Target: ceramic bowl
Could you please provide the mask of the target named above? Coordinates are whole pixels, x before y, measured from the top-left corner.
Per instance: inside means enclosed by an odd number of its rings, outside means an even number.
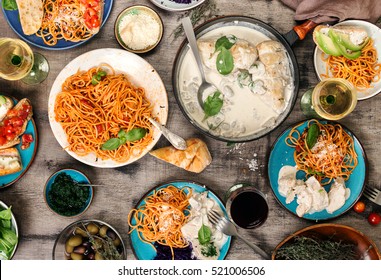
[[[154,49],[160,42],[163,36],[164,29],[162,20],[158,13],[152,9],[147,6],[141,5],[136,5],[127,8],[120,13],[117,18],[115,24],[114,33],[115,31],[115,36],[118,42],[122,47],[128,51],[135,53],[140,53],[138,54],[146,53]],[[159,35],[154,43],[145,48],[141,49],[134,48],[129,45],[123,38],[123,34],[126,34],[127,30],[133,34],[134,32],[141,33],[138,26],[131,28],[131,24],[129,27],[123,27],[123,21],[128,17],[132,17],[131,21],[137,22],[137,15],[146,15],[150,17],[158,24],[159,28]],[[139,34],[135,34],[137,35],[133,35],[132,40],[135,40]],[[136,17],[136,19],[133,18]]]
[[[312,237],[319,240],[325,240],[329,239],[335,241],[340,241],[346,243],[354,244],[355,248],[355,252],[358,259],[371,260],[379,260],[381,256],[374,242],[361,232],[351,227],[343,225],[326,223],[327,224],[320,224],[311,226],[301,229],[287,237],[280,243],[277,246],[273,252],[272,256],[272,260],[276,260],[276,255],[278,250],[284,246],[293,242],[296,236]]]
[[[11,222],[12,228],[14,231],[17,237],[19,238],[19,235],[18,226],[15,218],[13,213],[12,211],[12,215]],[[0,211],[3,210],[7,209],[10,207],[0,200]],[[12,259],[17,249],[18,245],[18,242],[15,247],[14,247],[9,259]]]
[[[51,201],[48,195],[52,188],[52,186],[54,182],[58,175],[62,173],[66,173],[68,175],[75,181],[81,184],[91,184],[91,183],[87,176],[81,172],[77,170],[73,169],[61,169],[50,176],[45,185],[44,190],[44,198],[46,203],[51,211],[60,216],[65,217],[71,218],[80,216],[81,215],[88,209],[92,201],[93,197],[93,187],[89,185],[89,195],[85,205],[79,212],[73,215],[64,215],[54,210],[51,205]],[[86,187],[88,186],[84,186],[84,188]]]
[[[112,226],[105,222],[93,219],[84,219],[72,223],[62,230],[58,236],[53,246],[52,259],[55,260],[69,260],[74,259],[78,260],[83,259],[100,259],[96,255],[96,250],[94,250],[94,244],[87,237],[90,232],[97,237],[96,239],[108,240],[112,240],[112,241],[120,255],[120,259],[126,259],[126,248],[120,234]],[[80,236],[80,241],[78,245],[70,247],[68,242],[69,238],[75,236]],[[98,233],[87,226],[91,225],[98,229]],[[107,228],[102,234],[102,228]],[[72,256],[71,250],[75,253]]]

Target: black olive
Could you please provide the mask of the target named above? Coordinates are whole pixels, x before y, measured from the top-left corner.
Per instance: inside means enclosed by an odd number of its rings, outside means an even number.
[[[86,247],[82,245],[75,247],[73,251],[75,253],[80,254],[84,254],[86,251]]]
[[[117,249],[118,253],[123,254],[123,250],[124,252],[123,247],[123,245],[122,247],[121,245],[117,247]]]
[[[116,233],[112,230],[110,229],[108,229],[106,235],[107,233],[107,236],[111,238],[113,240],[115,240],[117,237]]]
[[[87,255],[87,259],[92,260],[94,260],[95,256],[95,254],[94,253],[90,253]]]

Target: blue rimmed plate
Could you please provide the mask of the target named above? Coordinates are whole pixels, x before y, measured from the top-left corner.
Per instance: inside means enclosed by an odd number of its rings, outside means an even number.
[[[310,214],[306,214],[302,217],[308,220],[319,221],[333,219],[347,212],[357,201],[360,197],[362,193],[367,179],[368,171],[368,164],[365,152],[361,144],[355,135],[348,129],[342,125],[341,125],[345,130],[354,140],[355,152],[357,153],[358,163],[347,181],[345,181],[346,187],[350,189],[350,196],[342,207],[332,213],[329,213],[325,210]],[[295,198],[291,203],[286,204],[286,198],[279,193],[278,186],[278,182],[279,170],[285,165],[295,166],[296,164],[294,160],[294,148],[287,145],[285,140],[292,128],[301,124],[297,129],[301,134],[307,126],[308,120],[291,126],[281,134],[275,142],[270,152],[268,164],[268,176],[272,190],[278,202],[285,208],[292,213],[296,215],[296,208],[298,205]],[[297,171],[297,179],[305,179],[305,173],[302,171]],[[330,185],[328,185],[325,187],[328,192]],[[323,123],[327,123],[327,121],[320,121]]]
[[[32,45],[45,49],[52,50],[61,50],[73,48],[78,46],[90,40],[93,36],[88,39],[84,41],[74,42],[63,40],[65,39],[58,40],[57,44],[53,46],[46,45],[42,39],[34,34],[32,35],[24,35],[19,18],[19,10],[12,11],[6,10],[2,6],[2,10],[6,20],[15,33],[21,38]],[[105,0],[101,28],[103,27],[110,15],[113,3],[114,0]]]
[[[191,188],[193,192],[197,193],[208,192],[208,197],[216,201],[224,213],[227,218],[228,216],[225,207],[221,201],[216,194],[214,194],[211,190],[200,184],[194,182],[180,181],[174,181],[159,186],[152,189],[142,197],[135,207],[136,210],[146,203],[144,202],[145,198],[153,194],[153,192],[166,187],[170,185],[174,186],[178,188],[182,188],[186,187]],[[130,239],[133,251],[135,255],[138,260],[151,260],[155,258],[156,252],[154,248],[149,244],[145,243],[140,239],[136,230],[135,230],[130,233]],[[227,254],[230,247],[231,238],[229,235],[227,240],[223,246],[220,251],[219,260],[225,259]],[[130,222],[131,224],[135,224],[135,220],[133,217]]]
[[[175,3],[177,2],[174,0],[150,0],[154,5],[158,6],[158,7],[168,11],[175,11],[173,12],[180,11],[184,11],[192,9],[203,3],[206,0],[190,0],[190,3]],[[184,1],[176,1],[178,2],[186,2]]]
[[[23,150],[21,147],[22,143],[15,146],[18,150],[20,154],[22,165],[23,167],[21,171],[3,176],[0,176],[0,189],[7,187],[11,185],[20,179],[26,172],[28,170],[34,159],[37,151],[37,144],[38,138],[37,133],[37,129],[33,117],[28,123],[24,134],[31,134],[33,138],[33,141],[27,149]],[[18,101],[14,99],[15,103]]]

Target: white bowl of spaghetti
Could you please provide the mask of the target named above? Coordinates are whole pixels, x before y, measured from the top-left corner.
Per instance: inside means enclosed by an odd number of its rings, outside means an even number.
[[[166,124],[168,113],[168,103],[167,94],[163,82],[154,68],[142,58],[132,53],[118,49],[98,49],[83,54],[71,61],[60,73],[53,84],[49,98],[49,122],[55,137],[64,150],[76,159],[88,165],[104,168],[114,168],[129,164],[141,158],[154,147],[162,134],[150,124],[148,117],[152,117],[162,124]],[[127,133],[133,131],[144,132],[140,137],[128,140]],[[117,147],[105,148],[105,143],[114,138]]]
[[[336,77],[345,78],[351,82],[356,88],[358,92],[358,100],[362,100],[370,98],[381,92],[381,29],[372,23],[360,20],[347,20],[336,24],[339,25],[347,25],[363,27],[367,32],[370,39],[368,45],[363,48],[361,56],[358,58],[353,60],[349,60],[340,55],[336,57],[325,54],[317,47],[315,48],[314,55],[314,65],[316,73],[319,79],[322,80],[328,77]]]

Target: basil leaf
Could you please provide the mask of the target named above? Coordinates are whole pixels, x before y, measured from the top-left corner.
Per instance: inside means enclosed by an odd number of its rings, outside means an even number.
[[[322,172],[313,170],[312,168],[308,168],[308,174],[322,176],[326,175]]]
[[[97,75],[93,75],[92,78],[91,82],[93,86],[94,85],[97,85],[98,84],[100,80],[98,76]]]
[[[143,128],[134,128],[127,132],[125,136],[127,141],[132,142],[142,139],[147,133],[147,130]]]
[[[126,131],[123,129],[121,129],[118,133],[118,137],[120,138],[124,137],[125,139],[126,135]]]
[[[215,44],[215,52],[216,52],[222,49],[222,48],[229,49],[235,44],[237,39],[234,35],[230,35],[229,37],[225,36],[222,37],[217,40]]]
[[[11,10],[9,11],[16,10],[18,9],[17,4],[15,0],[2,0],[2,5],[5,10]]]
[[[205,225],[202,225],[198,232],[198,238],[201,245],[204,245],[210,242],[211,238],[211,231],[209,227]]]
[[[107,75],[107,72],[101,70],[97,72],[97,76],[99,77],[103,77]]]
[[[306,138],[306,142],[309,149],[312,149],[315,144],[316,144],[319,134],[319,128],[317,124],[312,124],[308,129]]]
[[[17,244],[18,239],[17,236],[13,230],[5,228],[0,228],[0,235],[2,239],[3,243],[6,247],[12,247]]]
[[[224,99],[220,98],[221,93],[220,91],[216,91],[213,95],[214,96],[209,95],[205,101],[204,104],[204,111],[205,115],[204,120],[209,117],[212,116],[213,116],[219,113],[223,105],[223,100]]]
[[[223,75],[227,75],[231,73],[234,67],[234,60],[232,55],[230,51],[227,49],[223,47],[222,46],[221,51],[218,55],[216,61],[216,67],[219,73]]]
[[[119,148],[120,145],[122,145],[121,140],[118,138],[110,138],[109,140],[104,143],[101,147],[102,150],[114,150],[118,148]]]

